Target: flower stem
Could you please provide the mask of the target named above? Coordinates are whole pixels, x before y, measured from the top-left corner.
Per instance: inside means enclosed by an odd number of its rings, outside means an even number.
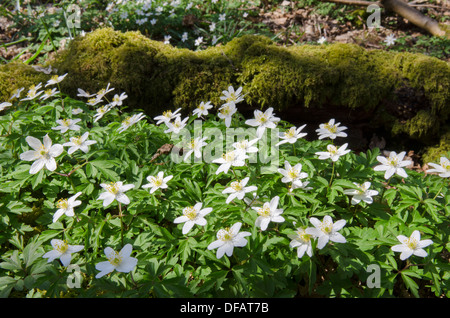
[[[388,186],[392,178],[392,175],[388,180],[385,186],[382,191],[380,198],[380,201],[379,202],[381,203],[386,189]]]
[[[329,187],[331,187],[332,182],[334,175],[335,166],[335,162],[333,161],[332,167],[332,171],[329,183]]]
[[[118,202],[119,206],[119,216],[121,224],[121,240],[122,246],[124,241],[123,239],[123,235],[124,227],[122,216],[123,217],[122,211],[122,207],[120,202]]]
[[[445,184],[445,180],[443,180],[442,185],[439,190],[438,190],[436,194],[433,198],[433,200],[435,200],[442,190]]]

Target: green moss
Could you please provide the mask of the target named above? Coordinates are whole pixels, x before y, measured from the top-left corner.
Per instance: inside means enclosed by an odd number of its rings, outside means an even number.
[[[13,62],[5,65],[0,65],[0,101],[7,101],[10,97],[15,89],[23,87],[26,89],[32,85],[38,84],[40,82],[45,82],[51,77],[41,72],[36,71],[31,67],[20,62]]]
[[[450,158],[450,131],[447,131],[449,132],[443,134],[438,145],[430,147],[427,148],[423,156],[422,157],[424,163],[433,162],[434,162],[438,163],[441,156],[446,156],[444,157]]]
[[[296,109],[307,109],[312,118],[317,110],[326,114],[331,109],[340,111],[339,118],[351,114],[355,118],[370,118],[370,125],[374,128],[382,126],[398,136],[408,136],[430,145],[436,144],[444,128],[448,126],[450,110],[450,63],[420,54],[389,52],[382,50],[367,50],[353,44],[306,45],[282,47],[263,36],[244,36],[233,40],[225,45],[194,52],[186,49],[179,49],[147,38],[138,32],[120,33],[106,27],[73,40],[68,48],[49,63],[61,73],[70,73],[60,85],[63,91],[75,98],[78,87],[93,93],[109,84],[116,89],[114,93],[126,92],[128,96],[127,103],[130,107],[142,109],[151,117],[169,108],[182,108],[189,111],[201,102],[209,100],[219,107],[221,92],[230,85],[237,87],[242,86],[246,95],[245,103],[240,104],[240,109],[248,109],[272,107],[278,112]],[[15,78],[14,86],[26,81],[30,84],[38,73],[23,64],[16,68],[12,65],[0,67],[0,78]],[[0,89],[1,96],[8,96],[12,88],[7,81],[3,80]],[[402,107],[409,108],[406,113]]]

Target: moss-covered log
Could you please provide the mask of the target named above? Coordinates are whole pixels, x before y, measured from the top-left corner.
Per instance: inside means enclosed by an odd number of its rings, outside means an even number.
[[[100,29],[73,41],[68,49],[63,52],[50,64],[61,73],[70,73],[61,84],[64,92],[76,97],[77,87],[93,93],[109,83],[119,92],[126,92],[129,97],[127,101],[129,106],[145,110],[148,115],[153,116],[167,109],[181,107],[189,111],[201,102],[210,100],[214,105],[219,106],[221,92],[230,85],[242,86],[246,95],[245,104],[239,104],[239,110],[248,111],[257,108],[273,107],[282,118],[292,122],[316,124],[333,117],[352,127],[371,133],[380,129],[390,132],[400,140],[411,140],[424,147],[438,144],[442,149],[441,138],[449,131],[450,99],[450,65],[438,59],[420,54],[390,52],[381,50],[367,50],[352,44],[309,45],[281,47],[263,36],[246,36],[235,39],[226,45],[195,52],[185,49],[179,49],[147,38],[137,32],[117,32],[111,29]],[[0,70],[0,95],[7,96],[16,87],[24,84],[3,66]],[[12,85],[4,85],[13,78]]]

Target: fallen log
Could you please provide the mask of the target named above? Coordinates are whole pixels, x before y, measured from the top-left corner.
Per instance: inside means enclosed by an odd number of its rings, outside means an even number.
[[[374,5],[374,4],[396,13],[415,25],[423,29],[431,34],[435,36],[445,36],[446,32],[440,28],[439,23],[435,20],[423,14],[418,10],[411,6],[407,3],[400,0],[381,0],[378,2],[358,0],[321,0],[324,2],[338,3],[339,4],[346,5],[365,6]]]

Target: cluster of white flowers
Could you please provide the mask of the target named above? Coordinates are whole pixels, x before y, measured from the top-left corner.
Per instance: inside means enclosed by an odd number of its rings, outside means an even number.
[[[25,138],[32,150],[26,151],[20,155],[21,160],[34,161],[29,170],[30,174],[35,174],[45,167],[50,171],[55,171],[57,167],[55,158],[62,154],[65,147],[70,147],[67,153],[71,155],[78,150],[88,153],[90,145],[96,144],[96,140],[88,140],[89,131],[78,137],[73,136],[64,145],[54,144],[48,135],[43,136],[43,143],[32,135]],[[226,173],[233,167],[244,167],[249,154],[258,152],[256,145],[267,129],[274,129],[281,119],[274,116],[272,107],[265,111],[255,110],[253,119],[246,120],[244,124],[256,128],[256,139],[246,139],[233,143],[233,149],[226,152],[219,158],[212,162],[220,165],[215,174]],[[346,243],[346,238],[339,232],[347,223],[343,219],[333,222],[331,215],[326,215],[321,221],[314,217],[308,218],[313,227],[297,227],[294,234],[290,234],[290,247],[297,248],[297,257],[303,257],[305,253],[311,257],[313,253],[312,239],[317,239],[317,249],[323,249],[329,242]],[[245,177],[241,180],[232,180],[222,193],[227,196],[225,200],[226,204],[235,204],[235,200],[243,200],[256,214],[255,227],[265,232],[271,223],[283,223],[286,219],[282,216],[284,209],[279,207],[280,197],[276,196],[258,206],[253,206],[245,196],[254,194],[252,204],[257,196],[258,187],[249,184],[251,177]],[[231,256],[235,247],[244,247],[248,242],[246,237],[251,236],[251,232],[241,231],[242,223],[237,222],[228,228],[220,229],[217,233],[217,240],[208,245],[207,250],[217,249],[216,254],[218,259],[224,255]],[[100,271],[95,277],[99,278],[115,270],[122,272],[131,272],[137,264],[137,258],[131,257],[132,245],[127,243],[119,253],[108,247],[104,250],[107,261],[96,264],[96,269]],[[182,224],[182,235],[188,234],[195,225],[207,226],[206,216],[212,212],[213,208],[203,207],[203,202],[197,202],[193,205],[185,207],[182,211],[182,215],[174,219],[174,224]],[[100,187],[104,190],[97,199],[103,201],[103,207],[107,207],[115,201],[121,206],[130,204],[130,198],[124,193],[134,188],[135,184],[125,184],[121,180],[109,183],[101,183]],[[422,249],[431,244],[431,240],[420,240],[420,234],[416,229],[409,238],[402,235],[397,237],[401,244],[392,247],[393,252],[401,252],[400,258],[404,260],[412,255],[423,257],[428,254]],[[226,127],[231,126],[233,116],[237,111],[236,104],[244,100],[242,86],[236,90],[230,85],[220,98],[224,103],[218,109],[217,117],[223,120]],[[384,178],[389,179],[396,174],[406,179],[407,175],[403,168],[413,163],[409,160],[404,160],[405,152],[398,154],[391,152],[388,158],[382,156],[376,157],[381,164],[374,167],[374,171],[385,171]],[[289,185],[291,191],[295,189],[306,189],[308,173],[302,171],[302,163],[293,164],[286,160],[283,167],[277,170],[282,175],[281,182]],[[54,239],[50,242],[54,249],[43,256],[50,262],[59,257],[64,267],[71,263],[71,254],[80,251],[85,247],[78,245],[73,246],[62,240]],[[186,127],[189,117],[181,119],[180,108],[173,112],[169,110],[154,118],[156,125],[164,123],[167,127],[166,133],[179,134],[182,129]],[[378,191],[370,190],[371,182],[366,181],[361,184],[354,183],[354,189],[345,189],[343,193],[352,197],[350,202],[354,205],[361,203],[371,204]],[[83,204],[78,199],[83,193],[78,192],[68,198],[60,199],[56,205],[57,209],[53,217],[53,222],[57,222],[63,215],[70,217],[75,217],[74,208]],[[316,131],[320,139],[329,138],[332,142],[339,137],[346,137],[346,127],[332,119],[327,123],[321,124]],[[142,189],[150,189],[149,193],[153,195],[156,191],[166,189],[173,175],[165,176],[165,171],[160,171],[155,175],[147,176],[148,184],[142,185]],[[315,152],[320,160],[332,159],[333,164],[350,151],[347,143],[339,147],[333,144],[328,144],[326,152]],[[283,140],[275,146],[295,143],[307,134],[302,132],[306,125],[299,127],[291,127],[279,137]],[[196,137],[186,146],[185,161],[193,154],[195,158],[200,158],[207,137]],[[69,131],[80,131],[82,127],[78,125],[81,119],[57,119],[58,126],[52,128],[64,134]],[[89,98],[87,104],[92,106],[101,102],[106,95],[115,88],[106,87],[93,95],[78,88],[78,96]],[[93,116],[96,123],[103,115],[114,107],[121,106],[127,95],[124,93],[117,95],[108,104],[98,108],[98,116]],[[443,177],[450,177],[450,161],[442,156],[440,165],[429,163],[434,168],[427,171]],[[209,101],[200,103],[191,115],[204,119],[213,107]],[[124,120],[118,131],[120,133],[143,118],[143,114],[139,113]],[[34,98],[40,94],[39,90],[42,84],[30,87],[26,100]],[[53,76],[48,82],[46,86],[58,84],[65,76]],[[11,98],[20,98],[21,89],[14,92]],[[11,103],[4,102],[0,107],[10,107]],[[82,110],[74,110],[72,114],[79,114]]]

